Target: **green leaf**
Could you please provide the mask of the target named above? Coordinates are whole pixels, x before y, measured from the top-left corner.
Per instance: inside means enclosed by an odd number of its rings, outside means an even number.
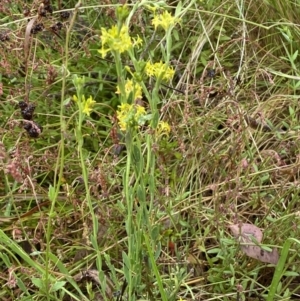
[[[49,251],[48,255],[51,261],[58,267],[60,272],[66,275],[69,275],[69,272],[62,262],[57,256],[50,252]]]
[[[190,195],[191,195],[191,192],[189,191],[186,192],[176,197],[175,201],[177,202],[180,201],[184,200],[184,199]]]
[[[8,268],[11,267],[11,263],[8,256],[4,253],[0,252],[0,257]]]
[[[98,250],[99,247],[98,246],[97,237],[94,237],[94,235],[92,235],[91,234],[90,239],[92,243],[93,248],[96,250]]]
[[[212,249],[207,251],[207,254],[218,254],[219,253],[221,249],[219,248],[214,248]]]
[[[292,56],[292,60],[295,61],[298,55],[298,50],[296,50],[294,54]]]
[[[50,259],[58,268],[61,273],[64,274],[68,281],[76,290],[82,298],[84,298],[84,297],[80,289],[75,281],[70,275],[69,271],[68,270],[65,266],[64,264],[57,256],[50,252],[48,255]],[[52,279],[53,282],[56,280]],[[87,300],[88,299],[81,299],[83,300]]]
[[[294,271],[287,271],[282,275],[285,276],[292,277],[296,277],[300,275],[300,274]]]
[[[151,237],[152,241],[156,242],[158,239],[160,234],[159,231],[159,226],[153,226],[151,233]]]
[[[32,283],[41,290],[44,288],[44,284],[42,280],[40,279],[42,278],[32,278]]]
[[[50,183],[48,194],[48,198],[49,196],[50,201],[54,201],[55,199],[55,189]]]
[[[289,114],[293,117],[295,115],[295,111],[290,105],[289,107]]]
[[[51,287],[50,292],[56,292],[65,286],[66,282],[67,281],[56,281],[58,282],[54,283],[55,284]]]
[[[279,282],[277,288],[277,292],[279,295],[282,289],[282,282]]]
[[[261,249],[262,249],[268,252],[272,252],[272,248],[268,247],[264,245],[260,245]]]
[[[130,265],[131,267],[130,262],[130,260],[128,256],[125,252],[122,252],[122,256],[124,265],[124,274],[125,278],[128,283],[130,282]]]
[[[22,280],[18,277],[17,280],[17,284],[18,286],[23,292],[28,293],[27,287],[25,285]]]
[[[278,285],[283,274],[283,270],[284,270],[287,259],[290,249],[292,243],[296,243],[296,244],[300,245],[300,241],[293,238],[288,238],[285,242],[282,249],[280,258],[278,263],[276,266],[274,275],[270,286],[268,295],[266,301],[272,301],[274,300]]]
[[[155,254],[154,255],[154,259],[157,260],[158,260],[159,256],[160,258],[161,252],[161,243],[159,242],[156,247]]]
[[[39,273],[44,274],[44,270],[43,267],[42,267],[33,260],[31,258],[18,244],[11,239],[0,229],[0,243],[2,246],[3,248],[3,245],[6,245],[8,250],[11,250],[13,254],[14,253],[18,255],[26,262],[32,267],[36,269]]]
[[[63,105],[66,106],[70,104],[71,100],[71,98],[69,97],[67,98],[63,101]]]
[[[175,12],[175,16],[177,16],[181,13],[182,9],[182,1],[179,1],[176,8]]]
[[[177,30],[174,28],[172,32],[173,35],[175,40],[178,41],[180,41],[180,38]],[[173,51],[174,49],[174,43],[173,45]]]
[[[138,165],[139,165],[139,164],[141,160],[141,153],[139,147],[136,145],[134,145],[132,149],[132,160],[133,162],[131,163]]]

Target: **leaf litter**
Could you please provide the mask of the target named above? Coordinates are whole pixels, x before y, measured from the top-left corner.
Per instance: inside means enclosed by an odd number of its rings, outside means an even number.
[[[252,224],[244,223],[240,224],[235,224],[228,226],[235,238],[238,238],[241,243],[241,250],[248,256],[266,263],[277,264],[279,259],[279,255],[278,250],[274,248],[270,251],[266,250],[259,246],[262,241],[263,237],[263,233],[260,228]]]

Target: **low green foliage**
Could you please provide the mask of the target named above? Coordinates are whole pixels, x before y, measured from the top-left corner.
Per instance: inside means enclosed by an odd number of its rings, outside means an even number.
[[[284,1],[187,1],[101,1],[19,1],[3,0],[0,4],[0,179],[0,203],[3,213],[0,217],[1,300],[232,300],[292,300],[299,295],[298,239],[299,233],[298,191],[299,173],[299,71],[299,16],[297,3]],[[270,258],[258,252],[280,253],[278,264],[267,264],[258,259]],[[246,228],[264,236],[249,238]],[[254,241],[255,249],[246,247]]]

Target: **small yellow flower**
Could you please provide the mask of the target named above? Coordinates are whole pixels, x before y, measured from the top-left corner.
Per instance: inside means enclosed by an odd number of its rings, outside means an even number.
[[[144,107],[140,105],[136,105],[136,114],[137,118],[146,114],[145,108]]]
[[[133,46],[135,47],[136,46],[138,48],[143,45],[143,41],[139,36],[139,35],[135,38],[133,38]]]
[[[95,99],[94,101],[91,95],[83,104],[83,113],[87,114],[86,115],[90,116],[91,111],[92,111],[94,106],[96,102]]]
[[[158,7],[156,6],[149,5],[145,5],[145,8],[152,12],[156,12],[156,11]]]
[[[124,25],[122,27],[120,31],[118,29],[117,24],[110,29],[106,30],[105,28],[101,28],[101,38],[102,46],[101,50],[98,50],[101,54],[103,58],[106,56],[107,52],[112,51],[118,51],[121,53],[128,50],[132,47],[132,43],[130,37],[128,33],[128,27]]]
[[[147,62],[145,68],[146,73],[149,77],[153,76],[157,78],[159,78],[162,74],[162,79],[168,81],[166,80],[171,80],[173,77],[175,72],[173,68],[168,66],[160,61],[160,62],[152,64],[151,62]]]
[[[133,128],[137,129],[140,126],[145,124],[146,120],[144,117],[146,116],[146,111],[144,107],[143,106],[124,103],[119,106],[118,105],[117,117],[119,126],[122,131],[126,131],[129,128]]]
[[[156,30],[158,26],[164,27],[162,28],[166,31],[172,26],[179,22],[179,20],[171,15],[169,12],[165,11],[163,13],[159,15],[155,15],[153,19],[152,20],[152,26],[153,24]]]
[[[161,120],[158,124],[156,131],[157,135],[160,136],[166,135],[168,137],[170,133],[171,129],[170,125],[166,122],[162,121]]]
[[[107,54],[107,53],[111,50],[107,48],[106,50],[102,45],[102,48],[97,51],[101,54],[102,59],[103,58],[105,58]]]
[[[78,97],[75,95],[73,95],[73,101],[77,103],[79,108],[80,109],[81,109],[83,113],[89,116],[90,116],[90,112],[91,113],[96,102],[91,96],[86,100],[84,95],[82,95],[81,102],[78,102]]]
[[[129,79],[127,79],[125,84],[125,88],[126,98],[127,100],[131,92],[132,94],[133,92],[133,100],[135,100],[139,98],[142,98],[142,87],[137,83],[133,83],[133,80]],[[116,94],[120,94],[121,92],[119,86],[118,84]]]
[[[101,28],[101,38],[102,46],[100,50],[97,51],[102,55],[102,59],[106,56],[109,51],[117,51],[120,53],[122,53],[129,50],[133,47],[139,47],[142,43],[142,41],[140,37],[134,38],[132,41],[131,39],[128,32],[128,27],[124,25],[123,24],[120,30],[119,30],[117,26],[118,25],[116,25],[109,29]]]

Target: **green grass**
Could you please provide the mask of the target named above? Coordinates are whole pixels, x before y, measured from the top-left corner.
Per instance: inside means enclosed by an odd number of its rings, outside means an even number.
[[[298,209],[299,155],[299,26],[299,5],[294,1],[199,1],[131,1],[126,9],[117,1],[71,1],[50,1],[54,13],[42,17],[38,1],[1,1],[0,6],[0,204],[0,266],[0,300],[225,300],[296,300],[300,296],[299,275],[299,213]],[[267,264],[246,256],[227,226],[233,223],[253,223],[263,231],[263,248],[277,248],[281,256],[277,265]],[[120,53],[120,49],[109,49],[104,59],[100,52],[104,38],[103,28],[108,30],[114,26],[128,25],[131,42],[139,36],[144,43]],[[148,77],[147,62],[155,63],[160,61],[175,69],[174,77],[165,80],[163,75]],[[168,12],[179,21],[166,31],[161,27],[155,29],[152,23],[155,5],[157,14]],[[18,104],[21,100],[36,107],[31,121],[25,121]],[[43,23],[44,29],[32,35],[28,19],[39,15],[36,22]],[[32,138],[23,127],[27,125],[38,131],[32,120],[44,128]],[[138,85],[129,94],[125,85],[128,78]],[[120,114],[120,103],[131,105],[132,112]],[[86,101],[91,96],[96,103],[88,107]],[[126,131],[122,129],[121,119],[127,125]],[[136,96],[140,86],[143,97]],[[115,93],[118,85],[121,94]]]

